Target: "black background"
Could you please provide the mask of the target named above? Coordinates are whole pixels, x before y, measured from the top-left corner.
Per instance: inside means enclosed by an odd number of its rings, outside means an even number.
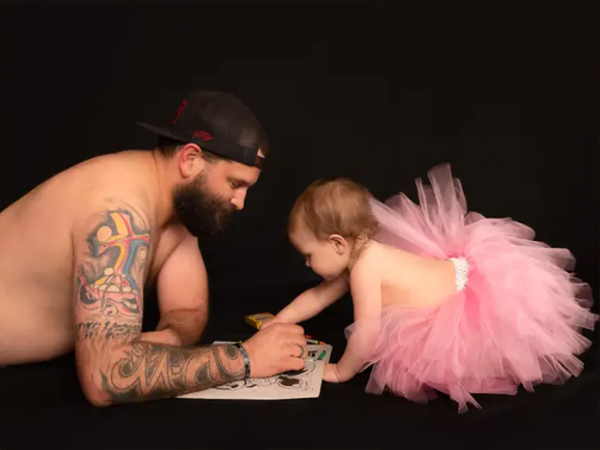
[[[130,148],[152,148],[156,138],[135,125],[137,119],[159,123],[170,119],[188,89],[207,88],[233,92],[256,112],[272,141],[272,157],[258,184],[250,191],[245,208],[222,237],[201,244],[211,283],[211,325],[206,339],[245,334],[242,315],[266,309],[275,312],[304,288],[318,281],[288,242],[284,229],[293,200],[311,181],[324,176],[348,176],[364,184],[380,199],[404,190],[416,201],[414,181],[434,165],[449,161],[465,187],[469,208],[491,217],[511,217],[536,229],[539,240],[572,250],[578,260],[577,273],[599,291],[599,173],[598,2],[449,2],[197,2],[3,2],[0,17],[0,149],[0,208],[4,208],[44,180],[74,164],[97,155]],[[443,417],[443,430],[479,445],[487,429],[481,419],[492,415],[498,448],[528,443],[524,448],[598,448],[597,352],[587,357],[588,379],[511,403],[514,399],[487,400],[483,415],[457,419],[453,403],[423,407],[387,397],[363,399],[364,377],[346,386],[323,386],[322,398],[312,403],[285,402],[267,406],[221,404],[212,407],[166,402],[123,407],[111,413],[89,411],[76,388],[71,359],[2,371],[2,422],[9,422],[12,442],[31,443],[45,436],[16,431],[20,422],[41,406],[36,427],[59,411],[69,420],[81,420],[79,407],[111,429],[111,415],[155,421],[179,407],[183,423],[194,423],[187,414],[194,414],[199,432],[210,414],[233,427],[264,426],[283,438],[269,446],[370,448],[424,445],[415,434],[426,417]],[[111,442],[107,434],[90,444],[113,448],[198,448],[222,445],[213,425],[209,441],[187,437],[189,432],[171,425],[172,441],[139,428],[129,440]],[[307,325],[343,346],[343,327],[351,322],[351,305],[347,298]],[[336,416],[341,422],[319,441],[296,441],[311,426],[310,415],[327,423]],[[59,445],[76,445],[78,439],[47,424],[45,439],[63,439]],[[395,416],[412,424],[406,431],[392,429]],[[147,300],[147,327],[158,318],[151,302]],[[345,411],[333,413],[338,398],[350,399]],[[286,415],[297,425],[268,425]],[[365,418],[377,418],[388,435]],[[532,420],[534,414],[539,422],[518,426],[517,421]],[[25,379],[33,384],[26,388],[17,381]],[[5,443],[10,431],[3,425]],[[354,407],[361,415],[350,417]]]

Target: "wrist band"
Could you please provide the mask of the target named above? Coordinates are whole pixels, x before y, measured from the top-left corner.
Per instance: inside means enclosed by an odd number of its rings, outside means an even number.
[[[243,357],[244,361],[245,368],[244,379],[250,378],[250,370],[251,372],[250,364],[250,360],[246,349],[239,343],[234,344],[237,346],[239,350]]]

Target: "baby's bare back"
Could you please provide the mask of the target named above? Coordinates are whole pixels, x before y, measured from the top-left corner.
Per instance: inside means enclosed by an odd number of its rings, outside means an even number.
[[[455,274],[454,264],[448,260],[440,260],[425,258],[377,243],[374,250],[379,253],[378,258],[383,263],[382,286],[382,307],[395,306],[430,307],[441,303],[456,293]]]
[[[114,199],[117,203],[124,201],[152,216],[152,205],[146,192],[148,175],[152,165],[150,152],[133,152],[113,154],[93,159],[60,173],[39,186],[0,213],[0,365],[17,364],[54,358],[74,349],[75,325],[73,316],[74,276],[72,235],[75,226],[81,226],[91,214],[102,212],[106,199]]]

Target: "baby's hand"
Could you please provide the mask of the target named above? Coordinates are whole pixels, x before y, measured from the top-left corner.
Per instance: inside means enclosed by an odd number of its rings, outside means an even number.
[[[323,376],[323,380],[329,382],[334,383],[338,383],[341,381],[340,380],[337,373],[337,364],[332,364],[330,363],[325,365],[325,367]]]

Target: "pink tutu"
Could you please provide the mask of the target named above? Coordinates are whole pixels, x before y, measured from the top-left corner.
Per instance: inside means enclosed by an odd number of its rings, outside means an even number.
[[[402,192],[384,204],[372,199],[372,209],[381,224],[375,240],[423,256],[442,259],[457,258],[465,262],[464,287],[459,287],[456,294],[440,305],[430,308],[393,307],[384,309],[379,326],[379,339],[364,368],[374,365],[366,391],[380,395],[385,389],[414,401],[423,402],[435,397],[435,390],[445,393],[458,403],[460,412],[466,411],[468,402],[480,408],[471,394],[516,394],[519,385],[530,391],[539,383],[561,384],[582,371],[583,363],[575,356],[585,351],[592,342],[580,334],[582,328],[593,329],[598,316],[589,311],[592,301],[591,288],[565,271],[574,268],[574,257],[567,249],[554,249],[534,240],[533,230],[510,219],[489,219],[473,212],[467,213],[465,197],[459,180],[453,179],[449,165],[441,165],[429,171],[430,187],[417,180],[420,205],[413,204]],[[353,333],[356,323],[346,329],[347,339]]]

